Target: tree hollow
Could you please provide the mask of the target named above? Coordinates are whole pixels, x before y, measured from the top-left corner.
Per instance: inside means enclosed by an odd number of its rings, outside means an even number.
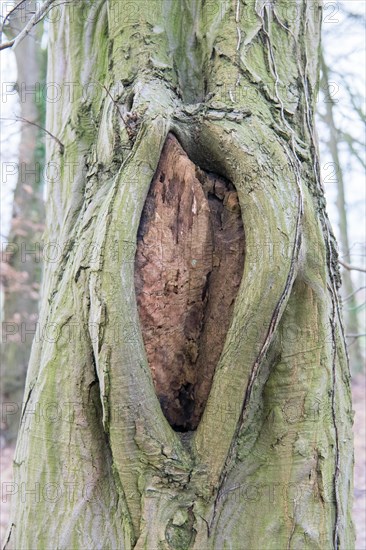
[[[215,370],[219,360],[230,324],[235,300],[243,274],[244,258],[244,231],[237,193],[232,183],[217,175],[205,172],[191,161],[175,137],[169,133],[142,212],[138,234],[135,262],[135,288],[144,344],[156,391],[164,414],[171,426],[177,431],[195,430],[202,415],[210,390]]]

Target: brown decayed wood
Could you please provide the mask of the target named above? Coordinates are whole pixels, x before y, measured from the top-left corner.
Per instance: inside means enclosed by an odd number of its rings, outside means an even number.
[[[157,395],[166,418],[175,430],[184,431],[196,429],[205,406],[232,316],[234,302],[242,278],[244,259],[244,233],[237,193],[231,183],[216,175],[204,172],[190,160],[175,137],[170,133],[167,139],[145,203],[140,223],[135,264],[135,284],[139,314],[145,347]]]

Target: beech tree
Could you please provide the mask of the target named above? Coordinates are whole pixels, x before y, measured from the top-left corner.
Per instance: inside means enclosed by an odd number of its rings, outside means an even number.
[[[95,0],[54,7],[49,30],[48,85],[58,92],[57,101],[48,102],[47,127],[50,137],[47,148],[48,186],[45,265],[39,326],[31,353],[14,466],[14,483],[8,486],[14,509],[5,548],[137,548],[208,549],[353,548],[351,509],[353,459],[349,373],[338,295],[340,280],[336,245],[325,210],[314,121],[314,107],[317,93],[321,10],[319,2],[268,2],[232,0],[157,0],[125,2]]]

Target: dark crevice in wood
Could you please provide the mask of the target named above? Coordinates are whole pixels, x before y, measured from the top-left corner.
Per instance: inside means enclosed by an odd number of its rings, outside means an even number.
[[[237,193],[233,185],[222,177],[203,171],[190,160],[175,137],[169,134],[147,197],[140,222],[135,263],[135,284],[139,314],[146,352],[155,387],[163,412],[173,429],[182,432],[196,429],[203,412],[232,317],[234,302],[242,277],[244,262],[244,233]]]

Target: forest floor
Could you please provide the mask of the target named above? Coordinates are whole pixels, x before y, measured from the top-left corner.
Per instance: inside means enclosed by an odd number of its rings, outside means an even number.
[[[355,550],[366,550],[366,444],[366,413],[365,400],[366,374],[359,374],[352,380],[353,408],[355,412],[354,430],[355,452],[354,502],[353,516],[357,535]],[[6,446],[1,449],[0,460],[0,467],[2,494],[0,505],[0,539],[3,543],[7,531],[9,518],[10,499],[6,497],[6,483],[11,482],[12,476],[12,462],[14,450],[14,446]]]

